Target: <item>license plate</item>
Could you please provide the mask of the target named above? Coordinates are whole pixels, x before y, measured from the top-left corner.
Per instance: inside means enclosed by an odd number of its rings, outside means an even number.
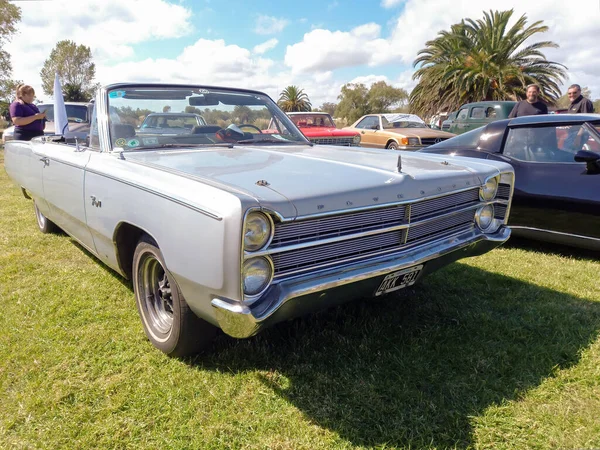
[[[377,296],[404,288],[413,285],[418,277],[419,274],[423,267],[423,265],[418,265],[389,274],[385,277],[374,295]]]

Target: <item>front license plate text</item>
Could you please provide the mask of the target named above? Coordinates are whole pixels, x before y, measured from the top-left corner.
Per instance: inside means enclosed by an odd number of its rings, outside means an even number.
[[[424,265],[419,265],[388,274],[383,280],[379,287],[376,291],[374,295],[377,296],[407,287],[414,284],[423,266]]]

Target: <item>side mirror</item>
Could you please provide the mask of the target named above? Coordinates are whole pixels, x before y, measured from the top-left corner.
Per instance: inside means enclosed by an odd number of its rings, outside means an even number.
[[[600,153],[598,153],[586,150],[579,150],[573,159],[577,162],[585,162],[586,164],[587,172],[591,174],[596,174],[600,173]]]

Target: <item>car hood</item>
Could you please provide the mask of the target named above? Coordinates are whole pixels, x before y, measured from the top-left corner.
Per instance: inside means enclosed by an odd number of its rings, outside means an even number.
[[[450,138],[455,136],[455,134],[439,130],[436,130],[428,128],[398,128],[394,129],[384,129],[383,132],[401,135],[407,137],[434,138]]]
[[[265,208],[271,208],[288,218],[420,199],[479,185],[486,176],[498,174],[498,166],[506,166],[508,171],[511,167],[502,163],[472,160],[458,162],[441,155],[417,154],[409,152],[393,152],[371,149],[350,150],[332,146],[289,146],[276,147],[238,146],[234,148],[187,149],[175,150],[127,152],[124,156],[127,160],[195,179],[228,190],[234,194],[251,196]],[[397,172],[399,159],[401,160],[401,171]]]
[[[306,136],[310,138],[325,137],[352,137],[358,134],[357,132],[349,130],[344,130],[335,128],[323,127],[311,127],[309,128],[299,127],[302,132]]]

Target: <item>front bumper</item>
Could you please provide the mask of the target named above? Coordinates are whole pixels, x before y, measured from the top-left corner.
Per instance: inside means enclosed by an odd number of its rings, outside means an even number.
[[[504,243],[510,236],[510,229],[502,226],[495,234],[484,234],[476,230],[445,238],[394,254],[382,256],[339,268],[325,270],[286,280],[274,285],[257,301],[249,306],[238,301],[225,298],[214,298],[211,303],[216,310],[216,315],[219,325],[225,333],[237,338],[249,337],[274,324],[338,304],[362,297],[371,297],[385,276],[389,273],[424,263],[419,278],[459,259],[483,254]]]

